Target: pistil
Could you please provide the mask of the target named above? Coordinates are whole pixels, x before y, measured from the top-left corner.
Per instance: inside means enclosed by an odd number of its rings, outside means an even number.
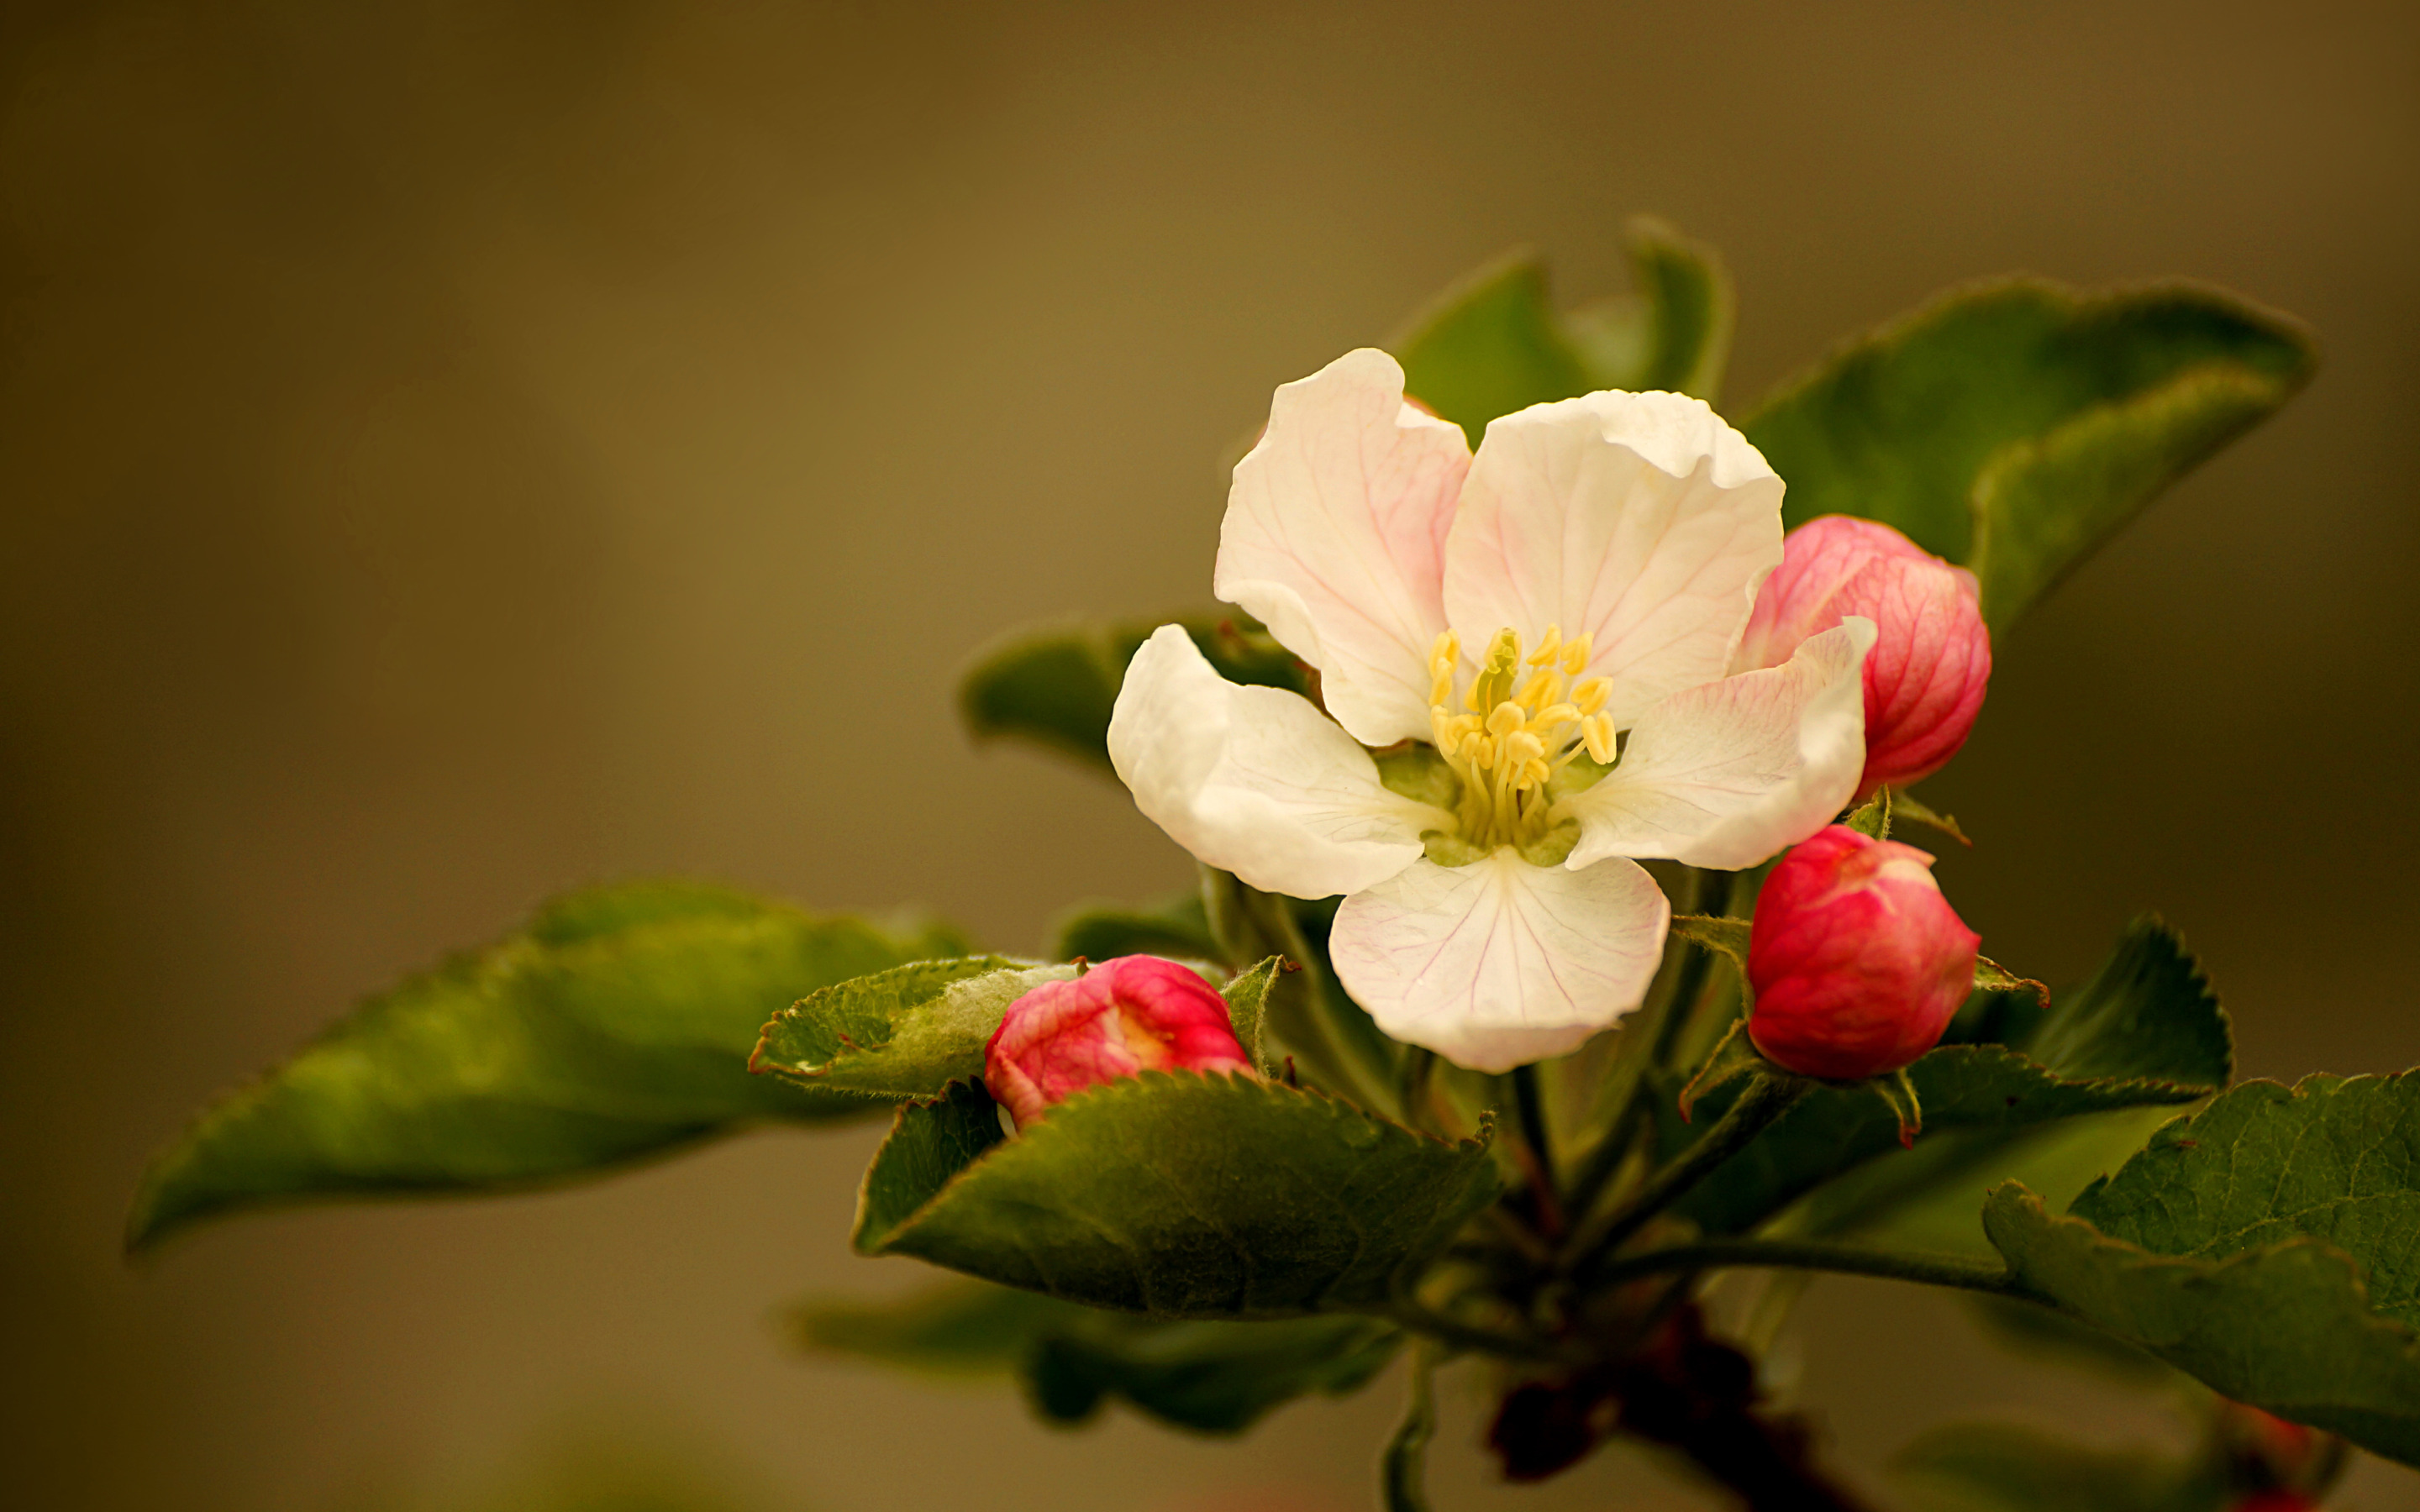
[[[1455,708],[1454,689],[1461,653],[1460,637],[1450,630],[1439,636],[1432,651],[1432,729],[1436,748],[1463,781],[1459,828],[1464,839],[1483,848],[1531,843],[1549,828],[1546,783],[1584,749],[1599,763],[1611,763],[1616,749],[1612,717],[1603,712],[1610,684],[1603,677],[1587,678],[1566,691],[1567,680],[1586,670],[1591,643],[1587,634],[1567,642],[1551,625],[1535,651],[1524,657],[1520,635],[1509,627],[1497,630]]]

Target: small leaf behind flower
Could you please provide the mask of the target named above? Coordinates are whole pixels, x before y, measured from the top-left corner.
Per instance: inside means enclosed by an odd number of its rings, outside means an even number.
[[[1074,965],[1041,965],[997,955],[916,963],[827,987],[799,1001],[765,1026],[749,1062],[751,1071],[777,1072],[812,1088],[892,1101],[938,1095],[950,1082],[978,1077],[984,1070],[985,1048],[1010,1004],[1045,982],[1070,980],[1078,973]]]
[[[1141,643],[1162,624],[1181,623],[1214,668],[1230,681],[1305,692],[1309,684],[1302,665],[1249,618],[1233,611],[1126,622],[1066,621],[1014,631],[979,651],[960,678],[959,703],[962,721],[974,739],[1015,738],[1038,744],[1109,770],[1105,737],[1125,671]]]
[[[729,889],[685,882],[642,882],[581,892],[546,905],[522,932],[380,994],[283,1065],[218,1102],[147,1171],[129,1219],[129,1248],[142,1250],[195,1220],[241,1208],[371,1195],[462,1194],[520,1187],[591,1174],[751,1121],[848,1119],[876,1110],[829,1093],[808,1094],[746,1076],[741,1056],[769,1007],[831,982],[965,946],[947,930],[894,932],[847,918],[819,918]]]
[[[1231,1026],[1250,1062],[1265,1075],[1271,1072],[1265,1031],[1266,1008],[1270,992],[1285,962],[1273,956],[1233,978],[1220,992],[1229,1008]]]
[[[862,1252],[911,1255],[979,1277],[1097,1306],[1170,1317],[1255,1319],[1386,1308],[1396,1286],[1426,1264],[1498,1186],[1485,1139],[1446,1145],[1312,1091],[1222,1073],[1149,1072],[1080,1092],[999,1149],[985,1146],[964,1109],[923,1104],[906,1111],[868,1176],[858,1243]],[[898,1202],[928,1189],[933,1195],[910,1215],[898,1215]],[[954,1152],[968,1157],[954,1176],[939,1169]]]

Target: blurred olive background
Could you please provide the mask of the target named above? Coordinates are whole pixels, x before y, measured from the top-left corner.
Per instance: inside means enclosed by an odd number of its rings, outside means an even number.
[[[1206,600],[1227,448],[1259,423],[1271,387],[1385,332],[1438,286],[1514,242],[1545,248],[1570,300],[1619,290],[1623,217],[1652,209],[1725,249],[1742,291],[1734,407],[1847,334],[1965,277],[2024,269],[2090,285],[2187,273],[2309,319],[2328,363],[2287,414],[2180,487],[2009,640],[1975,743],[1927,792],[1980,840],[1941,873],[1993,956],[2054,980],[2087,970],[2132,913],[2156,905],[2188,932],[2234,1011],[2248,1073],[2392,1071],[2420,1061],[2410,964],[2420,637],[2420,11],[2402,4],[1010,6],[15,4],[1,13],[0,283],[0,1499],[22,1507],[264,1512],[467,1503],[510,1482],[520,1446],[566,1432],[666,1449],[750,1507],[1358,1508],[1397,1391],[1293,1408],[1234,1448],[1120,1419],[1074,1436],[1031,1427],[1015,1397],[783,1357],[769,1309],[803,1290],[907,1286],[912,1266],[851,1260],[842,1238],[870,1133],[763,1134],[606,1183],[523,1199],[301,1212],[217,1227],[130,1273],[116,1229],[141,1164],[209,1095],[279,1057],[364,992],[583,881],[667,871],[727,878],[829,908],[921,903],[1018,949],[1067,902],[1181,887],[1188,866],[1112,786],[1021,750],[970,751],[951,713],[953,670],[995,630],[1063,611],[1149,612]],[[1797,1359],[1842,1458],[1869,1476],[1913,1431],[1947,1414],[2018,1405],[2104,1433],[2156,1429],[2157,1413],[2075,1376],[2003,1359],[1941,1301],[1835,1281],[1814,1290]],[[1538,1492],[1490,1484],[1472,1384],[1454,1397],[1435,1480],[1441,1509],[1703,1504],[1641,1462],[1612,1455]],[[2420,1476],[2371,1465],[2354,1504],[2420,1507]]]

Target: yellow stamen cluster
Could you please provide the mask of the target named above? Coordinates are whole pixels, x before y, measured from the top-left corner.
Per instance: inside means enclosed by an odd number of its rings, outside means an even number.
[[[1435,748],[1463,779],[1461,827],[1464,838],[1477,844],[1528,843],[1545,832],[1545,784],[1584,749],[1598,763],[1611,763],[1616,749],[1612,717],[1602,711],[1610,688],[1606,678],[1593,677],[1566,687],[1589,664],[1590,637],[1563,641],[1558,626],[1549,626],[1537,649],[1524,657],[1520,635],[1509,627],[1497,630],[1456,709],[1455,686],[1461,653],[1459,637],[1449,630],[1433,645],[1431,715]]]

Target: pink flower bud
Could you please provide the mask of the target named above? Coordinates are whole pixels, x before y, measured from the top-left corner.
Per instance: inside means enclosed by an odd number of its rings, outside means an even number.
[[[1760,896],[1751,927],[1747,972],[1756,995],[1747,1032],[1764,1057],[1793,1072],[1832,1080],[1855,1080],[1897,1071],[1933,1047],[1972,988],[1979,938],[1953,913],[1931,873],[1933,857],[1909,845],[1873,839],[1836,824],[1797,846],[1774,869]]]
[[[1830,515],[1807,523],[1786,537],[1784,561],[1760,590],[1736,664],[1744,671],[1780,665],[1808,638],[1854,614],[1874,621],[1879,636],[1864,665],[1867,759],[1858,792],[1860,801],[1883,785],[1907,786],[1940,769],[1962,748],[1984,700],[1993,657],[1973,574],[1934,558],[1885,524],[1850,517]]]
[[[1044,1118],[1047,1106],[1088,1088],[1150,1070],[1177,1069],[1250,1072],[1254,1070],[1233,1031],[1226,1001],[1194,971],[1174,963],[1149,956],[1126,956],[1102,963],[1075,979],[1045,983],[1012,1003],[986,1048],[985,1084],[991,1095],[1007,1105],[1019,1128]]]

